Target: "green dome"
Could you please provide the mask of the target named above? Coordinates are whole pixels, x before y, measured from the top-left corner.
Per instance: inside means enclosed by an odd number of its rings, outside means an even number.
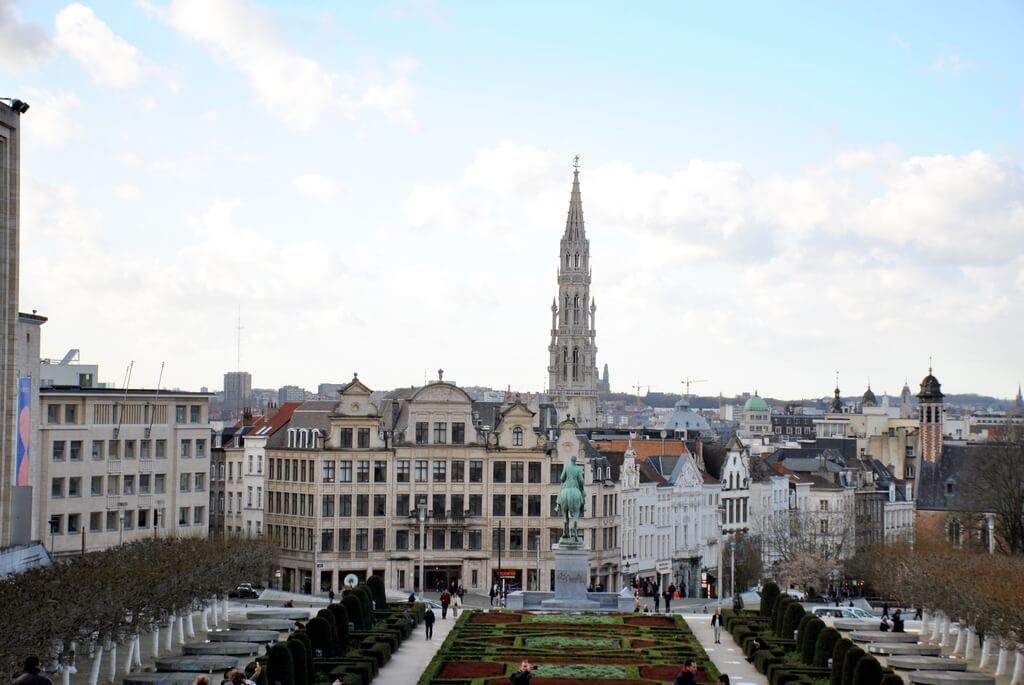
[[[744,406],[744,410],[748,412],[766,412],[771,411],[766,401],[759,396],[756,393],[747,400]]]

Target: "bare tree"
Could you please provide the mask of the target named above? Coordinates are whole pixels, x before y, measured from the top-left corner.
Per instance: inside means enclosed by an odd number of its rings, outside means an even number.
[[[1013,426],[1003,441],[976,448],[971,455],[962,474],[963,487],[975,510],[994,514],[994,529],[996,546],[1002,551],[1012,554],[1024,554],[1024,430],[1019,426]]]

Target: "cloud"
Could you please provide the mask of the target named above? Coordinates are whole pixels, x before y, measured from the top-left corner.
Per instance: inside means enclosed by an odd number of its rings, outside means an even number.
[[[14,71],[27,67],[49,56],[52,50],[51,39],[45,27],[22,20],[16,8],[17,0],[0,0],[0,71]]]
[[[123,86],[135,84],[141,80],[143,72],[139,51],[131,44],[116,34],[86,6],[76,3],[64,7],[56,16],[56,44],[81,64],[95,83],[110,86]]]
[[[945,76],[958,76],[969,70],[973,69],[973,62],[963,59],[957,52],[946,52],[938,56],[929,66],[929,70],[937,74]]]
[[[283,120],[290,128],[309,131],[325,121],[352,119],[359,110],[375,111],[406,124],[416,120],[410,104],[414,91],[405,74],[396,74],[390,82],[365,84],[360,94],[356,78],[331,71],[314,59],[295,53],[278,37],[273,16],[263,7],[241,0],[226,0],[214,3],[203,0],[176,0],[168,6],[150,7],[155,13],[183,35],[204,45],[224,61],[246,74],[251,88],[269,111]]]
[[[324,176],[316,174],[305,174],[293,179],[292,186],[302,195],[315,199],[323,201],[333,198],[338,193],[338,186],[334,179]]]
[[[51,91],[34,88],[23,88],[20,92],[24,100],[32,106],[31,117],[24,118],[23,129],[26,136],[46,146],[61,146],[76,129],[75,120],[72,112],[79,107],[79,100],[74,93],[61,90]]]
[[[434,0],[405,0],[391,5],[386,12],[395,19],[423,19],[433,24],[437,29],[446,30],[449,24],[448,16],[441,6]]]

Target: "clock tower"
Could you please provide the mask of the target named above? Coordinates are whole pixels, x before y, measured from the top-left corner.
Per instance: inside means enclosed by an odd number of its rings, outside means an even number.
[[[585,231],[579,181],[579,156],[574,159],[572,185],[567,219],[564,232],[560,242],[559,263],[557,275],[558,293],[551,307],[552,322],[548,372],[549,376],[548,392],[561,420],[569,416],[583,429],[597,426],[597,389],[598,373],[596,365],[595,323],[596,305],[590,294],[591,278],[589,244]]]

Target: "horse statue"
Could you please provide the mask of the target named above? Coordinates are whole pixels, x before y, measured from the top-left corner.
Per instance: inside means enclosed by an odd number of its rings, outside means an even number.
[[[556,512],[563,516],[563,536],[559,542],[573,544],[579,544],[583,541],[579,528],[579,518],[583,515],[585,503],[584,482],[584,471],[576,462],[576,456],[572,456],[570,464],[566,466],[561,475],[561,487],[556,502]],[[572,530],[570,534],[570,518],[572,522]]]

